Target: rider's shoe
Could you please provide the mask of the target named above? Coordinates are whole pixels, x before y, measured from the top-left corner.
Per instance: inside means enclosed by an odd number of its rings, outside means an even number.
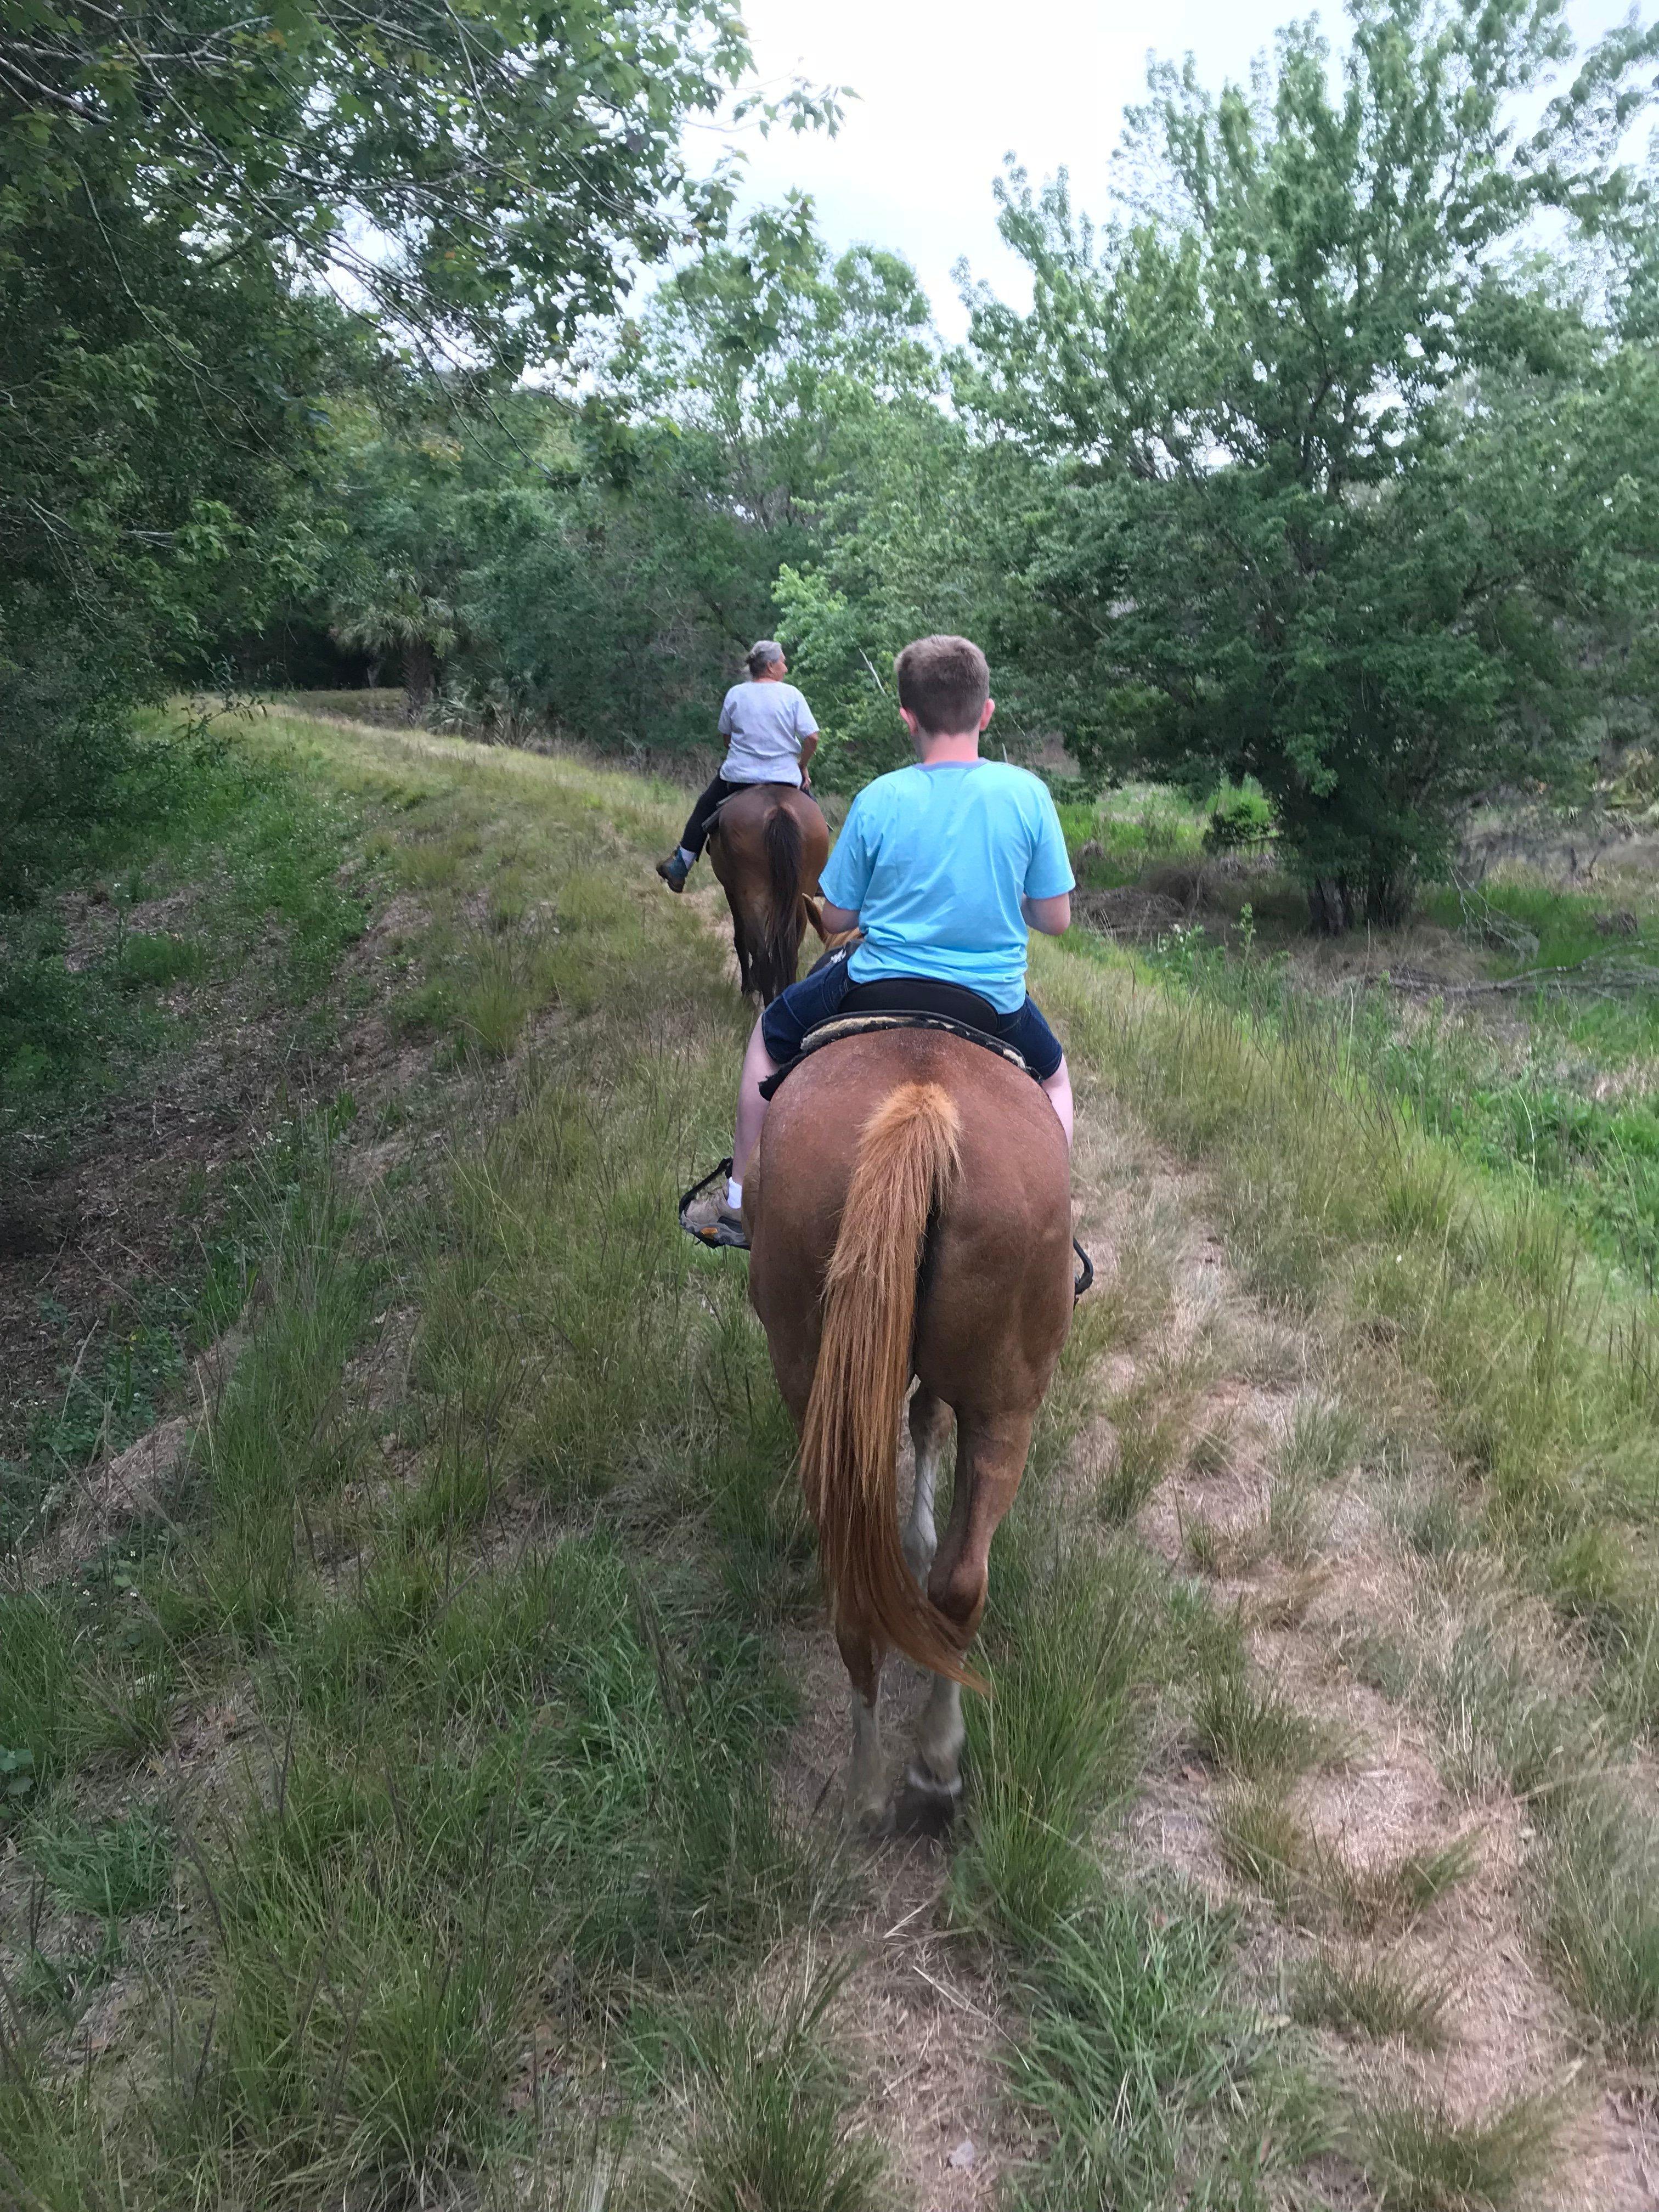
[[[740,1214],[711,1191],[692,1199],[681,1211],[682,1225],[702,1243],[711,1248],[749,1249],[749,1242]]]
[[[672,856],[657,865],[656,872],[672,891],[678,894],[682,892],[690,872],[690,865],[678,850]]]

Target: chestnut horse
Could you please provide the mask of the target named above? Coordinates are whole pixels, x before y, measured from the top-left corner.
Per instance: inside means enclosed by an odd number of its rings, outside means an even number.
[[[823,815],[810,795],[793,785],[763,784],[746,787],[724,803],[714,816],[708,845],[711,867],[725,890],[731,911],[742,992],[769,1004],[795,980],[800,945],[808,920],[823,936],[815,896],[829,850],[829,831]]]
[[[803,1492],[817,1528],[835,1631],[854,1690],[848,1812],[870,1830],[890,1822],[877,1706],[883,1656],[895,1647],[934,1674],[902,1809],[907,1824],[943,1826],[961,1791],[961,1686],[979,1686],[963,1658],[986,1604],[989,1542],[1021,1482],[1035,1419],[1069,1328],[1073,1301],[1067,1146],[1056,1115],[1037,1085],[1004,1059],[944,1031],[900,1030],[846,1037],[805,1059],[777,1091],[744,1183],[751,1301],[766,1330],[778,1383],[800,1432]],[[898,1431],[913,1376],[909,1418],[917,1469],[911,1516],[902,1538],[896,1498]],[[954,1493],[945,1536],[936,1543],[933,1495],[953,1414],[958,1436]]]

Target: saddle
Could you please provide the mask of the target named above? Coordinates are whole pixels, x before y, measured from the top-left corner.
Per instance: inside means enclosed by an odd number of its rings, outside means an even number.
[[[1000,1057],[1036,1081],[1039,1079],[1023,1055],[993,1033],[998,1018],[994,1008],[979,994],[965,987],[935,979],[903,977],[852,985],[834,1017],[807,1031],[797,1055],[760,1085],[761,1096],[770,1100],[794,1067],[810,1054],[846,1037],[898,1029],[926,1029],[954,1035]]]

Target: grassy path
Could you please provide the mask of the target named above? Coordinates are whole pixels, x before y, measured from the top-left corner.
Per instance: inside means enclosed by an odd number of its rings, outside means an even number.
[[[1648,2081],[1659,1997],[1648,1760],[1652,1338],[1638,1311],[1608,1308],[1549,1219],[1511,1217],[1430,1144],[1374,1115],[1345,1075],[1150,989],[1126,963],[1045,949],[1039,978],[1082,1080],[1079,1218],[1101,1264],[996,1560],[986,1643],[998,1694],[973,1717],[973,1812],[955,1848],[848,1852],[836,1824],[845,1688],[819,1613],[783,1419],[736,1265],[690,1248],[672,1220],[678,1187],[723,1149],[743,1014],[707,898],[668,901],[649,872],[679,795],[574,763],[280,717],[248,742],[350,822],[368,927],[313,961],[301,1007],[325,1073],[246,1188],[237,1269],[214,1276],[216,1341],[176,1384],[146,1461],[103,1452],[28,1532],[0,1603],[0,2181],[26,2207],[477,2203],[855,2211],[877,2207],[1648,2203]],[[180,892],[167,942],[213,926]]]

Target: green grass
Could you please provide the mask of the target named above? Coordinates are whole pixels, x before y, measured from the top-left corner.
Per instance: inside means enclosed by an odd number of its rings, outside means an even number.
[[[1534,1899],[1545,1954],[1566,1991],[1616,2041],[1652,2049],[1656,1960],[1640,1899],[1656,1831],[1647,1811],[1627,1801],[1613,1833],[1596,1814],[1595,1778],[1621,1729],[1650,1736],[1659,1712],[1659,1532],[1652,1510],[1659,1478],[1659,1340],[1651,1305],[1597,1264],[1565,1205],[1535,1181],[1492,1173],[1377,1078],[1375,1040],[1268,998],[1154,989],[1122,955],[1038,950],[1037,992],[1066,1032],[1073,1061],[1092,1066],[1182,1155],[1206,1170],[1214,1210],[1254,1288],[1311,1322],[1336,1364],[1355,1358],[1367,1380],[1367,1426],[1429,1428],[1456,1477],[1423,1520],[1419,1547],[1437,1559],[1494,1544],[1516,1583],[1549,1595],[1577,1644],[1573,1670],[1528,1647],[1479,1606],[1449,1651],[1412,1657],[1395,1687],[1425,1705],[1441,1730],[1447,1778],[1474,1796],[1501,1788],[1528,1798],[1540,1837]],[[1255,1686],[1224,1668],[1200,1680],[1196,1706],[1199,1745],[1228,1770],[1275,1779],[1274,1717],[1259,1723]],[[1328,1448],[1315,1416],[1287,1445],[1310,1471],[1352,1456],[1358,1436]]]
[[[1277,1684],[1255,1677],[1243,1665],[1223,1663],[1210,1669],[1200,1684],[1193,1705],[1191,1728],[1194,1744],[1203,1758],[1230,1774],[1253,1781],[1293,1778],[1329,1753],[1325,1735]]]
[[[775,1632],[812,1601],[811,1554],[789,1477],[793,1443],[737,1268],[697,1253],[677,1231],[672,1202],[692,1161],[718,1151],[744,1020],[695,917],[645,890],[676,802],[628,780],[438,741],[347,737],[272,717],[246,738],[258,791],[307,790],[334,824],[368,822],[376,879],[418,903],[404,938],[406,1034],[431,1040],[442,1109],[416,1091],[395,1114],[318,1115],[244,1173],[204,1266],[207,1297],[246,1335],[159,1531],[68,1585],[0,1598],[0,1745],[13,1753],[3,1820],[25,1823],[65,1883],[76,1862],[52,1795],[82,1770],[181,1727],[185,1760],[220,1706],[235,1707],[242,1747],[210,1797],[185,1787],[170,1877],[188,1908],[180,1942],[147,1963],[159,2000],[124,2026],[119,2059],[143,2094],[112,2084],[96,2114],[57,2072],[46,2029],[28,2028],[0,2096],[0,2143],[26,2201],[103,2210],[139,2191],[153,2203],[395,2203],[493,2186],[526,2151],[525,2124],[502,2099],[538,2037],[561,2051],[559,2099],[529,2148],[572,2205],[623,2153],[601,2069],[629,2017],[701,1990],[716,2013],[778,1942],[837,1913],[845,1872],[784,1826],[770,1777],[794,1705]],[[734,2058],[723,2133],[682,2120],[708,2201],[793,2173],[812,2205],[866,2202],[871,2161],[842,2118],[848,2071],[830,2038],[810,2080],[793,2056],[750,2106]],[[138,1906],[113,1840],[83,1853],[82,1898],[106,1875],[109,1911]],[[239,895],[275,905],[304,939],[302,882],[283,883],[276,854]],[[387,1132],[406,1161],[369,1185],[358,1147]],[[239,814],[212,850],[254,836]],[[268,988],[298,988],[291,956]]]
[[[109,1821],[90,1825],[72,1816],[49,1813],[33,1824],[23,1838],[23,1851],[58,1901],[76,1911],[99,1914],[112,1921],[163,1903],[171,1888],[174,1853],[167,1823],[152,1811],[142,1809]]]
[[[1073,1054],[1093,1060],[1185,1152],[1212,1164],[1224,1223],[1264,1293],[1305,1311],[1338,1301],[1341,1317],[1390,1343],[1402,1364],[1431,1387],[1443,1445],[1487,1483],[1491,1507],[1527,1571],[1573,1557],[1562,1544],[1589,1524],[1640,1523],[1659,1474],[1654,1416],[1655,1323],[1645,1306],[1623,1304],[1586,1262],[1566,1223],[1540,1194],[1489,1184],[1389,1109],[1332,1038],[1310,1036],[1277,1043],[1255,1036],[1222,1008],[1114,988],[1119,971],[1050,955],[1051,1002],[1071,1027]],[[1659,1587],[1641,1541],[1624,1545],[1616,1599],[1620,1630],[1637,1635],[1654,1609]]]
[[[1291,2009],[1302,2023],[1381,2042],[1396,2042],[1425,2052],[1440,2050],[1445,2042],[1444,2013],[1449,1992],[1440,1981],[1386,1954],[1346,1954],[1322,1948],[1297,1972],[1292,1983]]]
[[[1046,2156],[1016,2198],[1021,2206],[1055,2212],[1089,2203],[1142,2212],[1176,2203],[1266,2203],[1270,2177],[1306,2159],[1320,2144],[1319,2101],[1265,2045],[1232,1980],[1231,1922],[1193,1899],[1156,1900],[1108,1888],[1090,1907],[1063,1923],[1027,1967],[1020,1993],[1030,2024],[1014,2062],[1013,2088],[1051,2142]]]
[[[1537,2202],[1534,2191],[1548,2169],[1559,2131],[1560,2111],[1551,2099],[1522,2096],[1475,2119],[1455,2117],[1443,2105],[1424,2099],[1372,2104],[1358,2111],[1345,2147],[1362,2171],[1385,2212],[1498,2212]]]
[[[994,1566],[992,1609],[983,1639],[994,1695],[968,1707],[969,1755],[975,1780],[971,1838],[952,1870],[957,1897],[969,1911],[1027,1943],[1050,1936],[1098,1886],[1097,1867],[1090,1844],[1092,1824],[1133,1775],[1139,1718],[1134,1692],[1146,1665],[1151,1612],[1137,1554],[1122,1543],[1099,1557],[1060,1543],[1058,1529],[1028,1515],[1007,1523]]]
[[[1341,1401],[1304,1394],[1292,1405],[1274,1455],[1277,1478],[1286,1485],[1330,1483],[1348,1471],[1360,1454],[1364,1442],[1364,1425],[1359,1416]]]
[[[1471,1831],[1433,1850],[1355,1863],[1332,1852],[1321,1855],[1320,1873],[1325,1888],[1345,1925],[1357,1933],[1368,1935],[1422,1913],[1469,1876],[1478,1859],[1478,1834]]]
[[[1291,1912],[1309,1895],[1310,1839],[1304,1825],[1290,1808],[1279,1788],[1272,1785],[1237,1784],[1219,1796],[1212,1816],[1217,1840],[1224,1861],[1235,1874],[1261,1890],[1281,1911]]]
[[[32,909],[0,917],[0,1156],[28,1133],[30,1168],[57,1156],[98,1101],[135,1083],[147,1062],[179,1037],[161,1002],[181,986],[235,988],[252,969],[265,975],[279,1003],[302,1007],[328,983],[344,947],[362,930],[362,896],[343,872],[359,817],[337,788],[295,779],[270,764],[268,726],[220,723],[210,736],[198,729],[159,725],[121,805],[97,836],[64,855],[49,896]],[[86,895],[86,945],[72,967],[57,896],[74,890]],[[132,923],[148,902],[174,893],[165,928]]]
[[[839,2069],[828,2013],[844,1977],[822,1972],[769,2008],[750,1998],[727,2010],[674,2020],[664,2035],[657,2069],[670,2080],[689,2121],[685,2168],[661,2178],[688,2212],[876,2212],[890,2201],[884,2185],[884,2154],[873,2138],[848,2120],[849,2087]]]
[[[1259,2203],[1264,2178],[1292,2170],[1319,2142],[1319,2101],[1258,2026],[1239,1983],[1231,1918],[1177,1891],[1155,1899],[1129,1892],[1109,1869],[1109,1825],[1134,1778],[1155,1685],[1198,1651],[1237,1663],[1237,1627],[1156,1583],[1151,1565],[1126,1536],[1079,1535],[1048,1493],[1063,1449],[1087,1418],[1100,1354],[1166,1310],[1168,1247],[1091,1316],[1085,1304],[1052,1389],[1021,1501],[998,1535],[981,1650],[994,1684],[990,1699],[968,1703],[969,1828],[951,1865],[951,1893],[957,1919],[1013,1965],[1012,1996],[1024,2021],[1006,2070],[1041,2148],[1012,2201],[1052,2212],[1096,2202],[1138,2212],[1182,2200]]]
[[[1540,1922],[1544,1940],[1570,1995],[1607,2031],[1616,2045],[1637,2056],[1650,2054],[1659,2037],[1659,1850],[1652,1828],[1605,1784],[1591,1782],[1558,1796],[1546,1808],[1550,1849],[1540,1873]]]
[[[1116,1430],[1116,1449],[1108,1470],[1095,1486],[1094,1498],[1097,1511],[1109,1527],[1127,1525],[1179,1465],[1191,1424],[1190,1395],[1158,1363],[1151,1363],[1131,1388],[1109,1399],[1104,1409]]]

